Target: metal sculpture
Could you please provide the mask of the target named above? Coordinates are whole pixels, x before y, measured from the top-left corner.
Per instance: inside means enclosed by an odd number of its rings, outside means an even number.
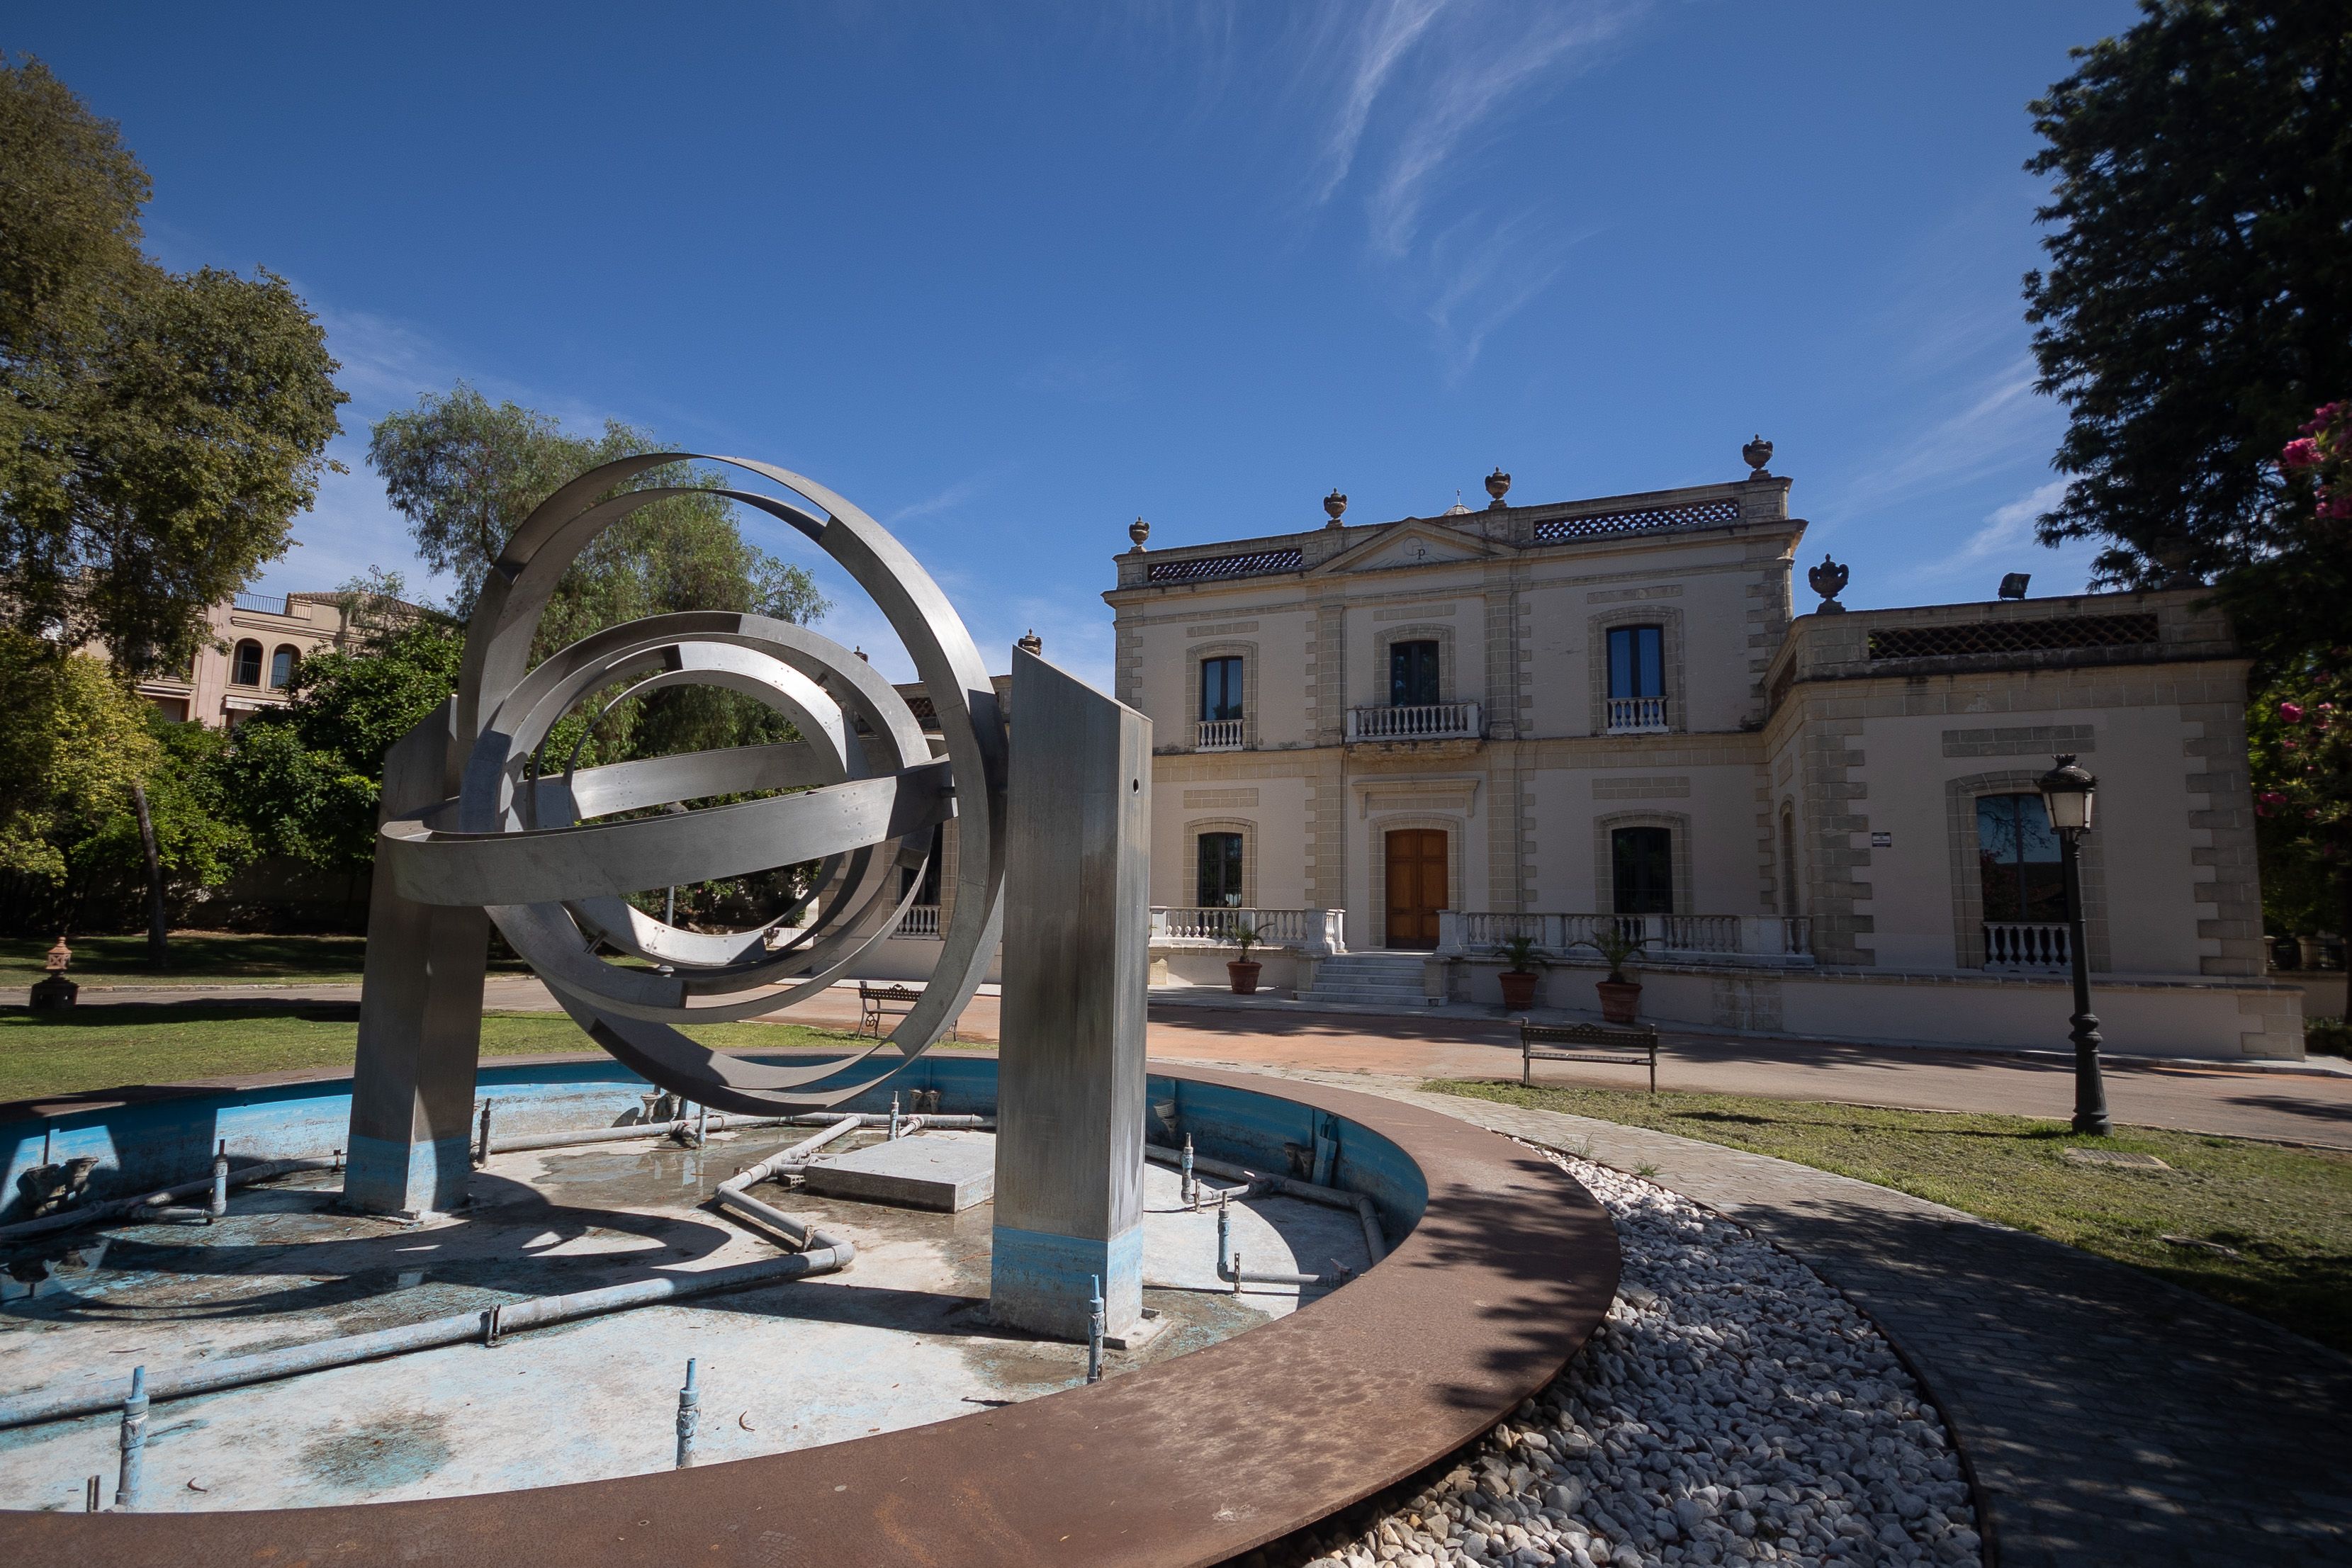
[[[856,506],[808,478],[758,461],[670,453],[633,457],[589,470],[539,507],[504,548],[470,621],[459,688],[443,723],[457,773],[455,797],[421,810],[388,799],[377,863],[396,898],[442,909],[482,908],[595,1042],[651,1082],[700,1104],[752,1113],[827,1107],[860,1093],[932,1045],[975,992],[998,942],[1004,862],[1006,736],[995,690],[968,632],[932,580],[900,544]],[[600,632],[528,667],[532,635],[562,572],[597,535],[646,505],[680,494],[710,494],[779,518],[815,542],[872,598],[906,644],[935,709],[947,756],[938,758],[908,702],[853,651],[797,624],[748,613],[686,612],[651,617]],[[931,983],[893,1031],[851,1060],[777,1065],[729,1057],[697,1043],[675,1026],[765,1016],[824,989],[888,936],[919,889],[935,824],[952,815],[960,824],[955,896]],[[800,740],[583,768],[548,745],[558,719],[602,692],[613,701],[694,684],[741,692],[791,720]],[[631,904],[630,894],[813,862],[821,867],[806,897],[762,926],[719,935],[683,930]],[[682,461],[720,462],[762,476],[814,505],[716,486],[614,490],[648,469]],[[682,801],[751,794],[731,804],[677,810]],[[369,1077],[364,1000],[361,1084]]]

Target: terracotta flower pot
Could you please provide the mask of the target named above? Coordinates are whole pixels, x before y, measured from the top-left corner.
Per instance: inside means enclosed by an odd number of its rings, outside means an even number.
[[[1503,970],[1498,977],[1505,1009],[1510,1012],[1524,1012],[1532,1008],[1538,982],[1538,976],[1530,971]]]
[[[1604,1020],[1610,1023],[1630,1025],[1638,1022],[1639,1001],[1643,987],[1637,982],[1603,979],[1596,983]]]
[[[1242,995],[1255,994],[1263,967],[1260,962],[1253,960],[1232,960],[1227,966],[1233,993]]]

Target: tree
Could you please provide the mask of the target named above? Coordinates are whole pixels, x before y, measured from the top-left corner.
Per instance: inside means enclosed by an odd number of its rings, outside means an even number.
[[[131,782],[155,769],[161,752],[145,721],[148,706],[126,690],[101,661],[81,654],[60,654],[51,643],[0,628],[0,868],[33,894],[41,924],[61,930],[71,927],[96,868],[90,848],[110,819],[129,814]]]
[[[218,767],[236,811],[261,852],[290,856],[326,872],[365,873],[373,863],[383,757],[393,745],[455,691],[464,646],[457,627],[442,616],[428,616],[379,632],[355,651],[317,653],[298,665],[286,707],[249,718],[239,726]]]
[[[2078,68],[2030,108],[2046,145],[2026,168],[2054,178],[2052,202],[2038,211],[2051,265],[2024,279],[2042,391],[2063,400],[2071,417],[2054,465],[2073,481],[2039,528],[2044,543],[2092,537],[2108,542],[2095,567],[2104,581],[2141,586],[2221,578],[2265,561],[2284,563],[2273,579],[2293,582],[2309,542],[2288,526],[2278,448],[2315,405],[2352,390],[2352,16],[2339,0],[2142,0],[2143,19],[2122,36],[2074,52]],[[2238,622],[2265,653],[2352,641],[2352,599],[2315,592]]]
[[[665,448],[654,436],[612,421],[596,439],[566,434],[555,420],[509,402],[493,405],[462,382],[446,395],[426,394],[414,409],[387,416],[373,427],[369,455],[429,567],[457,579],[451,609],[467,616],[490,566],[531,510],[557,488],[595,465]],[[651,503],[598,537],[563,577],[541,624],[540,654],[619,622],[671,610],[713,609],[755,612],[802,622],[828,608],[806,570],[776,559],[742,540],[729,503],[714,497],[685,496]],[[723,485],[721,476],[685,465],[666,465],[636,476],[627,488]]]
[[[149,181],[111,122],[99,120],[37,60],[0,61],[0,602],[11,625],[72,648],[96,641],[128,674],[184,666],[205,635],[205,613],[285,549],[293,517],[311,504],[344,395],[335,387],[322,329],[281,277],[262,270],[250,279],[211,268],[173,276],[141,253],[139,214]]]

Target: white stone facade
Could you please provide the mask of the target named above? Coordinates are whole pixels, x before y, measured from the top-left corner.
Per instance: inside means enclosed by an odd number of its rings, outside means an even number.
[[[1668,1024],[1840,1038],[2063,1047],[2067,1007],[2061,927],[1984,908],[2011,884],[1979,864],[1979,797],[2028,794],[2055,752],[2077,752],[2102,780],[2084,868],[2091,962],[2112,1049],[2180,1057],[2301,1056],[2300,993],[2264,982],[2243,734],[2245,662],[2196,590],[1797,615],[1790,574],[1805,524],[1789,515],[1790,480],[1760,475],[1728,484],[1304,531],[1118,556],[1116,694],[1155,723],[1154,904],[1180,911],[1216,904],[1271,911],[1338,911],[1348,948],[1424,951],[1431,997],[1497,1001],[1492,941],[1521,930],[1558,950],[1601,917],[1643,911],[1658,950],[1641,958],[1644,1015]],[[1590,952],[1568,948],[1547,977],[1551,1005],[1591,1008]],[[1320,955],[1294,945],[1266,983],[1310,986]]]

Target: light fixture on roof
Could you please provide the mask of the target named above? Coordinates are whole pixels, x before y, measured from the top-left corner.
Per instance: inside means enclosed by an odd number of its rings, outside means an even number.
[[[2011,572],[2004,575],[1999,588],[1999,598],[2002,600],[2022,600],[2026,597],[2031,577],[2030,573]]]

